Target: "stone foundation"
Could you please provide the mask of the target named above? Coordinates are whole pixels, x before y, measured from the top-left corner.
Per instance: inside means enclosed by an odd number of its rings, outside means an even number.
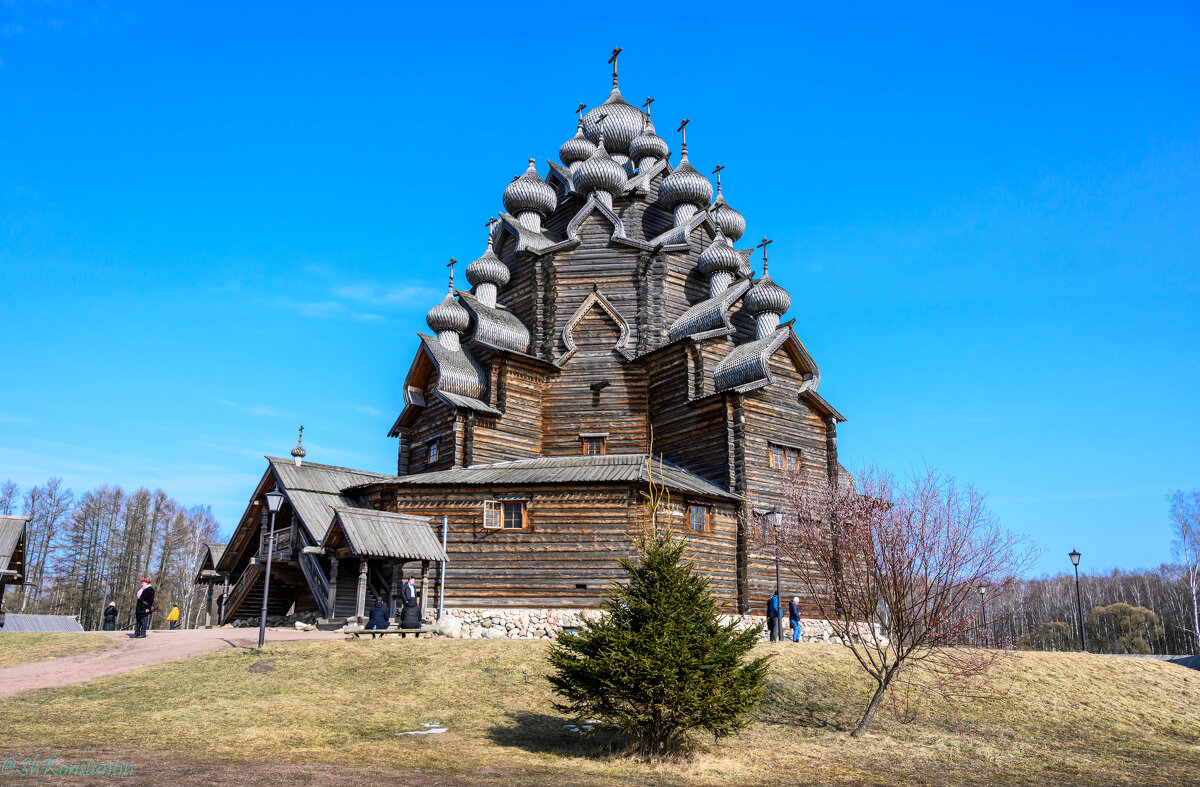
[[[598,620],[605,613],[599,609],[495,608],[447,608],[442,616],[432,627],[438,636],[457,638],[473,638],[554,639],[565,629],[580,628],[585,622]],[[841,644],[841,638],[834,635],[831,625],[825,620],[802,618],[800,642]],[[721,617],[724,624],[733,621],[738,631],[757,625],[763,626],[760,636],[761,642],[770,640],[765,625],[766,617],[761,615],[726,615]],[[783,620],[783,636],[791,640],[791,629],[785,616]]]

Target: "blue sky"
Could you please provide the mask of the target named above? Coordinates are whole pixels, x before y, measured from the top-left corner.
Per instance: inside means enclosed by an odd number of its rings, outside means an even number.
[[[1089,570],[1156,565],[1170,557],[1165,494],[1200,485],[1197,341],[1200,337],[1200,14],[1194,4],[981,4],[930,6],[791,4],[767,11],[721,3],[645,7],[411,5],[72,3],[0,4],[0,315],[6,380],[0,386],[0,474],[28,487],[58,473],[78,491],[103,483],[161,486],[184,503],[210,503],[228,532],[270,454],[286,454],[303,422],[310,461],[393,470],[395,443],[387,437],[425,312],[444,292],[444,260],[481,253],[484,223],[530,155],[544,163],[574,131],[574,105],[603,101],[609,87],[608,50],[621,45],[622,89],[630,100],[653,94],[661,134],[689,116],[689,151],[699,169],[725,164],[726,197],[748,217],[748,238],[772,236],[772,276],[791,291],[798,332],[822,368],[821,392],[850,418],[839,430],[842,461],[908,470],[929,463],[985,490],[1001,519],[1045,547],[1037,572],[1069,569],[1064,553],[1077,546]]]

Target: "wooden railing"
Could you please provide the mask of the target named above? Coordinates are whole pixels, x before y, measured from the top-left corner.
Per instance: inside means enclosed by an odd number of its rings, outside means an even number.
[[[228,621],[244,600],[252,585],[261,575],[264,569],[263,565],[256,563],[250,563],[245,569],[228,594],[224,607],[224,620],[221,621],[222,625]]]
[[[268,542],[274,540],[273,557],[285,556],[290,555],[292,546],[290,528],[285,527],[281,529],[277,528],[273,536],[264,531],[260,537],[260,541],[259,558],[265,561],[268,550]]]

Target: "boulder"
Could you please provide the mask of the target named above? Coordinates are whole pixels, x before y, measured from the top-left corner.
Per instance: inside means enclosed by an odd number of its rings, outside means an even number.
[[[457,617],[450,615],[444,615],[438,619],[434,627],[435,633],[439,636],[455,638],[460,636],[462,629],[462,621]]]
[[[486,628],[481,631],[481,637],[490,639],[497,638],[505,638],[505,632],[501,629],[497,627],[492,628]]]

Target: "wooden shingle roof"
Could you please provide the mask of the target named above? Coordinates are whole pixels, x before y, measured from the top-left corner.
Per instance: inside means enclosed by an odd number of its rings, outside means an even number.
[[[360,508],[336,508],[333,523],[322,544],[326,548],[343,537],[354,556],[369,557],[396,558],[414,560],[447,561],[447,556],[426,519],[417,516]]]
[[[8,569],[12,557],[25,533],[28,516],[0,516],[0,571]]]
[[[493,486],[498,485],[529,486],[567,484],[645,483],[650,480],[649,457],[645,454],[606,454],[608,455],[546,457],[495,463],[390,478],[362,486],[381,484],[392,486],[449,485]],[[711,497],[738,500],[738,496],[715,484],[669,462],[659,460],[653,458],[653,479],[674,490]]]

